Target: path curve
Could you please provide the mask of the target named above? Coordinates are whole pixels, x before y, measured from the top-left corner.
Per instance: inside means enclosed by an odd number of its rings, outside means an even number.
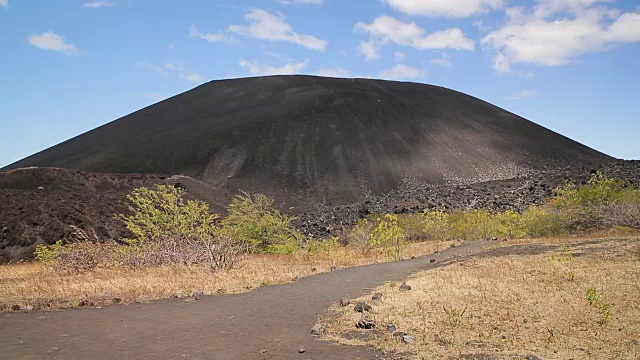
[[[479,252],[486,243],[475,240],[430,256],[410,260],[351,268],[307,277],[292,283],[261,288],[245,294],[203,297],[198,301],[186,303],[178,299],[164,300],[149,304],[114,305],[100,309],[81,309],[68,311],[0,314],[0,359],[207,359],[220,360],[259,359],[312,359],[316,360],[349,359],[372,359],[376,356],[372,350],[359,347],[345,347],[317,340],[309,334],[319,315],[342,297],[356,298],[365,294],[386,281],[399,281],[418,271],[434,267],[444,262]],[[304,354],[297,353],[301,345],[307,349]],[[435,264],[430,264],[430,259],[438,259]]]

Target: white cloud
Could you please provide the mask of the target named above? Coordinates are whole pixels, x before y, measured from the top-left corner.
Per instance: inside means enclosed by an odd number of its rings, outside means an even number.
[[[538,91],[534,90],[525,90],[520,92],[506,97],[507,100],[514,100],[526,98],[534,97],[538,95]]]
[[[364,57],[366,61],[373,60],[379,58],[380,54],[378,47],[372,42],[370,41],[367,42],[363,41],[364,42],[360,42],[358,49],[359,51]]]
[[[148,94],[144,94],[144,96],[152,99],[158,102],[166,99],[168,98],[164,96],[156,93],[146,93]]]
[[[78,51],[75,45],[73,44],[66,43],[64,37],[53,32],[53,31],[49,31],[39,35],[30,35],[28,38],[28,42],[32,45],[42,49],[62,52],[69,55],[76,55]]]
[[[260,9],[253,9],[245,15],[245,19],[249,22],[249,25],[230,25],[227,31],[233,33],[262,40],[273,41],[284,41],[299,45],[317,51],[325,51],[328,42],[310,35],[300,34],[294,32],[291,25],[286,22],[284,17],[280,14],[273,14]]]
[[[84,3],[80,6],[84,8],[89,8],[93,9],[98,8],[115,6],[113,5],[115,4],[109,1],[93,1],[91,2]]]
[[[280,67],[278,67],[262,64],[256,61],[249,61],[241,59],[239,65],[248,70],[250,74],[255,76],[276,75],[291,75],[299,73],[306,68],[308,62],[290,63],[284,65]]]
[[[354,31],[369,34],[370,39],[366,42],[361,42],[359,49],[367,61],[379,57],[380,50],[385,44],[393,43],[404,46],[407,46],[422,50],[427,49],[442,49],[473,50],[475,46],[474,41],[466,37],[462,31],[458,28],[453,28],[427,34],[425,30],[414,23],[406,23],[387,15],[376,18],[370,25],[359,21],[355,26]]]
[[[346,70],[340,67],[336,68],[324,68],[319,70],[317,74],[318,76],[333,77],[342,78],[349,77],[350,75],[349,71]]]
[[[437,17],[450,17],[459,18],[468,17],[478,13],[484,13],[494,9],[501,8],[504,4],[504,0],[382,0],[396,10],[404,13],[410,15]]]
[[[157,72],[164,75],[176,75],[182,79],[192,82],[197,83],[203,83],[203,76],[197,72],[189,71],[182,63],[174,62],[165,63],[164,65],[155,65],[144,62],[138,62],[137,65],[146,69]]]
[[[510,62],[508,58],[503,54],[499,52],[494,56],[492,66],[497,72],[502,73],[507,73],[511,71]]]
[[[394,54],[394,58],[396,62],[399,62],[404,60],[405,58],[405,54],[399,51],[398,51]]]
[[[266,56],[272,57],[277,59],[283,62],[293,62],[293,60],[289,57],[276,52],[270,51],[265,51],[262,53]]]
[[[7,7],[8,7],[9,3],[9,0],[0,0],[0,6]]]
[[[379,76],[384,79],[395,80],[402,80],[420,78],[425,77],[425,72],[419,69],[409,66],[405,64],[399,64],[394,67],[390,69],[380,72]]]
[[[222,33],[203,33],[194,25],[192,25],[190,29],[189,37],[195,38],[199,38],[211,43],[226,40],[226,34]]]
[[[520,77],[527,80],[533,79],[535,76],[536,75],[532,72],[519,72],[518,75]]]
[[[618,10],[598,4],[609,0],[538,0],[536,6],[528,13],[522,8],[507,8],[508,21],[504,26],[486,35],[482,40],[483,44],[493,47],[496,52],[492,66],[499,72],[510,72],[512,64],[525,63],[550,66],[557,66],[566,64],[582,55],[592,52],[607,50],[614,46],[626,43],[640,42],[640,12],[620,14]]]
[[[308,4],[319,5],[323,4],[323,0],[278,0],[278,3],[286,5],[295,4]]]
[[[432,64],[441,66],[446,67],[451,67],[454,65],[453,64],[445,52],[438,58],[434,58],[428,61]]]
[[[199,73],[193,72],[185,72],[179,74],[180,78],[181,78],[188,81],[196,83],[202,83],[203,81],[203,77]]]

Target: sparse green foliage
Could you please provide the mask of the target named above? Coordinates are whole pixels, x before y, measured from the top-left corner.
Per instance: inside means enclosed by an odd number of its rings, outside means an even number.
[[[184,201],[185,190],[171,186],[161,185],[156,185],[155,189],[143,188],[135,189],[127,198],[130,203],[128,208],[132,214],[128,216],[122,215],[117,216],[124,221],[126,226],[134,235],[137,242],[157,241],[159,237],[176,236],[196,241],[210,236],[218,230],[216,222],[218,218],[218,214],[210,214],[207,203],[196,201]]]
[[[217,214],[209,213],[208,204],[198,201],[184,201],[185,190],[173,186],[157,185],[154,189],[142,188],[136,189],[126,198],[130,201],[129,209],[132,214],[128,216],[119,215],[127,227],[134,235],[134,239],[128,240],[128,247],[117,252],[121,256],[119,260],[135,267],[148,265],[208,263],[212,270],[229,269],[234,265],[237,257],[242,251],[243,243],[235,240],[229,231],[225,231],[219,226]]]
[[[445,240],[453,236],[452,235],[450,220],[450,215],[442,210],[435,210],[433,211],[425,210],[423,214],[422,213],[424,227],[424,231],[427,237],[427,238]]]
[[[55,261],[60,255],[64,250],[64,240],[58,240],[53,244],[49,245],[45,245],[41,244],[37,245],[34,252],[35,259],[46,264]]]
[[[593,305],[595,303],[599,300],[599,296],[598,292],[596,288],[591,288],[587,291],[586,300],[588,301],[589,305]]]
[[[571,227],[578,230],[595,229],[606,229],[615,226],[620,226],[636,228],[640,228],[640,190],[633,187],[629,182],[606,177],[600,173],[596,173],[586,185],[580,186],[570,182],[555,191],[558,195],[550,205],[564,212],[570,220]]]
[[[107,265],[111,259],[113,252],[113,246],[110,244],[102,244],[86,241],[66,244],[63,240],[60,240],[51,245],[38,245],[35,250],[34,254],[37,260],[42,262],[56,271],[63,273],[78,273],[92,270],[100,266]]]
[[[440,210],[427,210],[423,212],[421,219],[424,237],[437,240],[458,239],[479,239],[535,237],[555,236],[583,230],[616,228],[627,229],[640,229],[640,191],[627,182],[608,178],[596,173],[588,184],[579,187],[571,182],[556,190],[556,196],[545,204],[538,206],[530,206],[520,214],[514,211],[494,212],[483,210],[470,210],[447,212]],[[415,224],[411,223],[411,228],[415,228]]]
[[[236,238],[232,229],[224,229],[220,227],[217,214],[211,214],[207,204],[199,201],[185,201],[183,197],[186,191],[171,186],[157,185],[154,189],[144,188],[136,189],[128,196],[130,215],[118,215],[134,236],[130,239],[125,239],[124,244],[108,243],[97,243],[86,241],[67,243],[60,241],[50,246],[40,246],[34,251],[37,259],[62,269],[77,272],[90,270],[102,265],[122,265],[135,268],[171,264],[189,265],[207,264],[212,271],[230,269],[244,251],[244,244]]]
[[[590,306],[596,306],[600,313],[600,318],[599,322],[603,324],[611,320],[613,315],[610,304],[603,298],[596,288],[590,288],[587,292],[586,299]]]
[[[405,245],[405,232],[403,228],[398,225],[398,216],[394,214],[387,214],[376,219],[376,225],[371,234],[371,241],[374,246],[382,246],[386,251],[393,252],[394,260],[398,261],[402,259],[402,250]]]
[[[521,229],[523,234],[530,237],[538,237],[551,236],[565,234],[569,232],[568,223],[569,219],[563,212],[556,209],[551,206],[530,206],[523,213],[521,217]]]
[[[253,251],[265,253],[291,253],[298,249],[302,235],[294,229],[292,223],[293,218],[283,214],[273,207],[273,199],[265,195],[259,194],[252,194],[244,192],[236,196],[228,207],[228,215],[222,222],[223,226],[234,231],[240,239],[247,243]]]
[[[368,255],[374,245],[372,238],[372,232],[375,227],[375,223],[369,219],[360,219],[354,227],[351,228],[347,234],[347,240],[348,244],[355,246],[359,248],[362,255]]]
[[[555,261],[563,266],[566,270],[566,274],[567,280],[572,282],[575,280],[575,276],[572,265],[573,263],[573,255],[570,248],[563,243],[560,248],[560,254],[554,255],[551,256],[551,261]]]

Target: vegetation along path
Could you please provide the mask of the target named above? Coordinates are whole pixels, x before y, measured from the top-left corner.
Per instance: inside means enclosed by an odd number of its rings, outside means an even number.
[[[419,270],[425,269],[478,252],[487,243],[479,241],[469,241],[461,245],[430,256],[408,260],[346,269],[304,278],[289,284],[261,288],[245,294],[222,296],[202,297],[198,301],[184,302],[179,299],[164,300],[149,304],[116,305],[98,309],[84,309],[56,312],[13,313],[0,315],[0,359],[260,359],[371,359],[376,357],[372,350],[362,348],[341,346],[316,340],[310,333],[320,314],[343,297],[354,298],[365,294],[386,281],[400,280]],[[298,351],[301,346],[306,350],[302,354]]]

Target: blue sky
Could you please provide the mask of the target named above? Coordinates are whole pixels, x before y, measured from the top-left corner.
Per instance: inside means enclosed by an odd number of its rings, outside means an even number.
[[[492,103],[616,157],[640,159],[640,3],[635,0],[311,0],[195,0],[173,1],[141,0],[0,0],[0,167],[110,121],[211,80],[259,75],[299,73],[346,77],[372,77],[429,83],[456,89]]]

